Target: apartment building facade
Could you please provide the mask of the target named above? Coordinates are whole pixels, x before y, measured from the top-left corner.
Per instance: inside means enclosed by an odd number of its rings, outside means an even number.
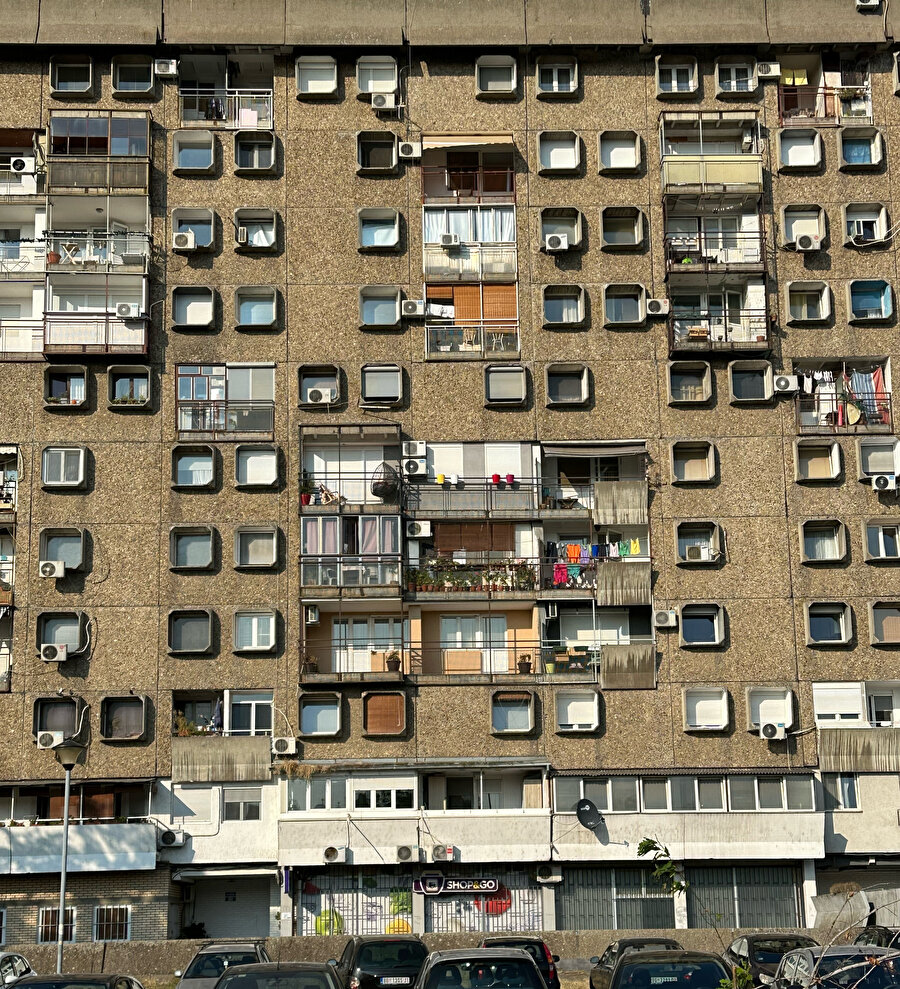
[[[897,320],[892,175],[900,114],[895,12],[865,0],[692,0],[447,3],[259,1],[222,13],[214,0],[69,3],[6,3],[0,50],[0,462],[0,942],[54,941],[63,791],[52,746],[73,735],[86,745],[70,806],[72,891],[64,936],[77,941],[236,935],[596,929],[814,925],[816,897],[837,880],[900,887],[898,455],[892,402]],[[666,896],[636,853],[645,834],[664,842],[690,882],[690,896]],[[603,817],[591,830],[574,813],[586,798]]]

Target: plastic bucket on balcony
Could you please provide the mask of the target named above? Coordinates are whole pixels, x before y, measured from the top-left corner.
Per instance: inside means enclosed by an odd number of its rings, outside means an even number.
[[[54,251],[48,251],[46,259],[48,265],[52,265],[60,263],[61,258],[61,253]]]

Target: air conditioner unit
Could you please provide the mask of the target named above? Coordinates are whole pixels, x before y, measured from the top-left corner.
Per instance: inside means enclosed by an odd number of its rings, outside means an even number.
[[[176,77],[178,73],[178,59],[156,59],[154,63],[154,71],[156,76],[164,78]]]
[[[821,249],[821,237],[816,234],[801,234],[796,239],[796,249],[800,252],[804,252],[817,251]]]
[[[408,521],[406,524],[406,534],[407,538],[415,539],[426,538],[432,536],[432,525],[430,521]]]
[[[455,857],[456,847],[451,845],[435,845],[432,849],[432,857],[433,861],[438,862],[453,861]]]
[[[673,610],[659,610],[654,612],[654,626],[658,628],[673,628],[677,626],[677,613]]]
[[[460,239],[459,234],[453,233],[443,233],[441,236],[440,244],[442,248],[448,249],[446,248],[458,247],[460,243]]]
[[[331,404],[334,400],[335,394],[333,389],[326,389],[310,388],[307,394],[307,404]]]
[[[40,749],[52,749],[61,744],[65,741],[65,731],[40,731],[37,737],[37,747]]]
[[[647,300],[646,306],[646,310],[649,315],[667,315],[670,313],[671,303],[669,299],[662,299],[652,298]]]
[[[569,240],[567,234],[547,234],[544,239],[544,246],[546,251],[551,252],[561,252],[569,250]]]
[[[297,751],[297,739],[293,737],[277,737],[272,739],[272,753],[275,755],[296,755]]]
[[[195,232],[190,230],[189,231],[177,232],[173,234],[172,245],[174,250],[194,250],[196,247]]]
[[[172,848],[184,846],[187,839],[186,833],[182,830],[162,830],[158,836],[158,846],[161,848]]]
[[[897,488],[897,479],[895,474],[879,474],[873,476],[871,480],[872,488],[877,491],[895,491]]]
[[[141,313],[141,308],[140,304],[126,303],[118,303],[116,307],[116,313],[118,318],[139,318]]]
[[[796,375],[776,375],[774,379],[774,392],[784,394],[793,394],[799,392],[799,377]]]
[[[690,562],[706,561],[710,561],[710,547],[706,545],[695,545],[686,547],[685,559]]]
[[[36,159],[32,156],[13,156],[10,161],[10,170],[15,173],[26,175],[33,175],[36,171]]]
[[[68,648],[67,644],[61,644],[45,643],[40,645],[40,654],[42,661],[50,663],[52,662],[59,663],[65,662],[68,657]]]
[[[236,242],[239,244],[246,245],[248,241],[248,232],[246,226],[238,226],[236,233]]]
[[[396,847],[396,857],[398,862],[407,863],[419,863],[419,847],[416,845],[401,845]]]
[[[371,105],[375,111],[391,111],[397,109],[397,98],[396,93],[377,93],[372,95]]]
[[[402,469],[404,474],[409,477],[425,477],[427,474],[427,462],[423,456],[418,458],[411,458],[403,461]]]
[[[425,300],[414,300],[410,299],[402,301],[402,315],[409,318],[424,317],[425,313]]]
[[[786,729],[784,723],[770,723],[761,724],[759,730],[759,737],[768,740],[784,740],[786,737]]]
[[[62,578],[65,574],[65,563],[62,561],[48,561],[47,560],[39,562],[39,576],[45,578],[52,578],[57,579]]]
[[[327,864],[347,863],[347,850],[346,846],[328,846],[323,851],[323,861]]]
[[[554,883],[561,883],[563,879],[561,871],[550,865],[540,865],[536,871],[536,878],[539,883],[547,884]]]
[[[757,75],[759,79],[780,79],[781,75],[781,68],[780,63],[774,62],[758,62],[757,67]]]
[[[402,454],[403,458],[426,458],[427,444],[423,441],[402,441]]]
[[[398,148],[398,154],[400,159],[420,159],[422,156],[422,143],[411,141],[400,141]]]
[[[305,618],[306,624],[311,625],[319,624],[320,620],[320,611],[318,605],[305,605]]]
[[[857,10],[872,11],[879,9],[881,0],[856,0],[856,6]]]

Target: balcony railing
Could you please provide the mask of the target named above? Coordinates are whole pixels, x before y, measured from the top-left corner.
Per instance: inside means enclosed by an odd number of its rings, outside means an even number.
[[[33,175],[28,175],[0,168],[0,198],[11,197],[17,197],[40,194],[44,193],[44,173]]]
[[[245,433],[271,435],[274,430],[274,402],[270,401],[178,401],[177,406],[178,432],[194,438],[204,435],[226,439]]]
[[[43,354],[44,344],[44,323],[40,320],[30,320],[0,319],[0,356],[7,357],[17,357],[24,354],[34,355],[35,359]]]
[[[102,271],[120,267],[142,272],[146,271],[150,250],[150,238],[148,233],[136,231],[101,233],[54,231],[47,234],[47,263],[56,271],[86,270],[91,271]]]
[[[51,312],[45,314],[44,327],[44,354],[146,354],[148,346],[148,321],[147,317],[131,318],[120,318],[112,314],[82,314],[66,312]]]
[[[544,484],[542,488],[542,495],[539,507],[543,511],[558,511],[589,510],[594,506],[594,485],[590,483],[574,483],[568,482],[564,484]]]
[[[758,154],[711,155],[667,155],[662,158],[662,180],[664,193],[693,195],[712,193],[722,193],[761,194],[763,186],[762,171],[762,156]]]
[[[26,277],[30,274],[41,275],[45,272],[47,259],[47,244],[42,240],[0,241],[0,278],[11,279]]]
[[[273,128],[273,94],[271,89],[245,90],[204,87],[192,88],[180,88],[179,93],[180,118],[183,126],[209,127],[218,125],[231,129],[264,130]]]
[[[455,360],[478,359],[489,357],[518,357],[520,344],[518,322],[506,320],[473,320],[462,323],[425,323],[425,358],[431,360]]]
[[[872,101],[870,84],[837,87],[779,85],[779,117],[782,126],[795,126],[832,124],[836,125],[846,121],[872,123]]]
[[[891,396],[887,393],[877,392],[863,398],[846,398],[829,394],[798,395],[796,399],[796,413],[798,429],[802,433],[890,433],[892,425]]]
[[[697,350],[705,351],[716,350],[758,350],[768,348],[768,316],[766,310],[739,309],[724,313],[720,311],[695,311],[691,313],[672,313],[669,318],[670,350]]]
[[[720,266],[727,268],[732,266],[741,271],[762,269],[764,259],[762,234],[758,232],[740,233],[704,233],[695,234],[667,234],[665,240],[665,250],[667,269],[670,274],[690,275],[697,272],[705,272]]]
[[[439,281],[509,281],[515,278],[517,267],[517,251],[515,245],[491,245],[468,243],[447,249],[430,243],[424,246],[424,272],[426,280]]]
[[[400,582],[401,562],[399,555],[383,556],[342,556],[304,558],[301,564],[301,582],[304,587],[327,587],[356,588],[393,586],[399,591]]]
[[[306,505],[301,495],[301,509],[359,510],[359,506],[387,506],[396,512],[400,503],[402,488],[401,466],[399,461],[389,465],[396,476],[375,471],[365,472],[343,471],[338,470],[323,472],[306,472],[304,478],[313,488]]]
[[[475,167],[448,167],[444,165],[432,165],[421,168],[423,179],[423,201],[429,203],[444,203],[515,202],[515,173],[512,167],[501,169],[486,169]]]
[[[492,479],[474,478],[463,478],[455,484],[448,478],[444,484],[437,484],[434,480],[409,483],[406,488],[406,510],[412,513],[418,513],[426,517],[485,515],[520,517],[533,517],[539,505],[541,496],[541,484],[533,479],[514,480],[509,483],[502,476],[496,484]]]
[[[404,576],[407,590],[419,594],[436,593],[442,595],[473,592],[480,593],[522,593],[533,596],[541,586],[542,562],[539,558],[502,558],[481,562],[460,562],[448,557],[436,557],[420,560],[418,567],[408,569]]]
[[[47,165],[47,192],[107,192],[113,194],[147,195],[149,191],[150,162],[148,157],[72,156],[51,156]]]

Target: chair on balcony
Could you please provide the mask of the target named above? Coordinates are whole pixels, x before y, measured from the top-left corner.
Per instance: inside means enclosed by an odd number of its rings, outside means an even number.
[[[346,498],[339,494],[331,490],[323,483],[318,486],[319,502],[322,505],[330,505],[335,503],[342,504],[346,504]]]

